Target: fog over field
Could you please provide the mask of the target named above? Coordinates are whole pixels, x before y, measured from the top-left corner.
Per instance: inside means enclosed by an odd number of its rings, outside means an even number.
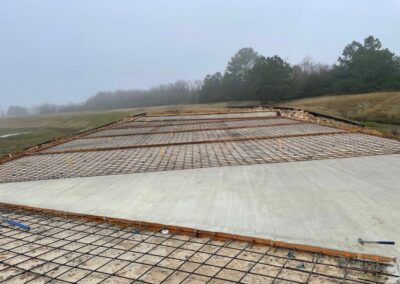
[[[57,104],[80,103],[99,92],[144,89],[181,80],[190,81],[191,90],[197,81],[202,82],[207,74],[218,72],[224,73],[227,63],[234,54],[243,47],[250,47],[265,57],[278,55],[291,65],[300,64],[307,55],[315,62],[330,65],[334,64],[346,45],[354,40],[362,42],[369,34],[380,40],[384,46],[396,54],[400,54],[400,39],[398,35],[400,4],[397,0],[379,1],[365,0],[319,1],[315,0],[303,1],[175,1],[109,1],[95,0],[89,1],[67,0],[53,1],[49,0],[27,1],[3,0],[0,4],[0,36],[1,40],[0,65],[0,109],[4,112],[12,105],[30,107],[44,103]]]

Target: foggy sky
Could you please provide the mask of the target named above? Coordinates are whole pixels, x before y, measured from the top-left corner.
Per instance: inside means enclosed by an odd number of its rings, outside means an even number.
[[[182,79],[203,79],[206,74],[224,70],[227,61],[240,48],[249,46],[266,56],[277,54],[292,63],[297,63],[307,56],[324,63],[333,64],[342,51],[344,46],[354,40],[361,41],[370,34],[378,37],[385,46],[400,55],[400,0],[336,0],[284,1],[184,0],[180,1],[170,0],[160,1],[106,0],[0,0],[0,109],[4,110],[11,104],[29,106],[46,102],[57,103],[80,102],[99,91],[119,89],[145,88]]]

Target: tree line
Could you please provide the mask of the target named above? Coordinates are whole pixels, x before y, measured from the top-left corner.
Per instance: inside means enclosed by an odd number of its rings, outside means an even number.
[[[369,35],[362,43],[354,41],[345,47],[342,54],[338,59],[337,63],[330,65],[313,62],[311,58],[306,58],[299,64],[293,66],[277,55],[266,57],[259,54],[250,47],[240,49],[230,60],[223,74],[219,72],[206,76],[200,91],[200,102],[213,102],[239,100],[259,100],[265,103],[293,99],[311,97],[332,94],[345,94],[400,90],[400,58],[388,49],[382,47],[380,40]]]
[[[243,100],[257,100],[267,103],[293,99],[335,94],[368,93],[366,92],[400,90],[400,58],[387,48],[383,48],[379,39],[369,35],[362,43],[354,41],[346,46],[335,64],[329,65],[314,62],[311,58],[307,57],[299,64],[292,65],[277,55],[266,57],[255,51],[250,47],[240,49],[229,61],[224,72],[218,72],[206,76],[203,81],[190,82],[181,80],[171,84],[166,84],[146,90],[121,90],[100,92],[80,104],[59,105],[45,104],[29,109],[18,106],[10,106],[7,112],[7,116],[20,116],[29,114],[63,112],[103,110],[154,106],[165,105],[202,103]]]
[[[197,81],[193,82],[189,81],[179,80],[174,83],[164,84],[145,90],[122,90],[98,92],[97,94],[89,98],[84,102],[80,104],[57,105],[55,104],[43,104],[31,108],[27,108],[19,106],[10,106],[7,111],[6,116],[10,117],[31,115],[36,114],[43,114],[67,112],[92,111],[103,110],[144,107],[165,105],[186,104],[193,104],[198,102],[201,85],[201,81]]]

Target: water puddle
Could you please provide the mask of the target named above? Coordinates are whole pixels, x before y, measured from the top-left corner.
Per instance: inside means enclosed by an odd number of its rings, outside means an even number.
[[[22,132],[20,133],[13,133],[1,135],[0,138],[6,138],[19,135],[26,134],[30,132]]]

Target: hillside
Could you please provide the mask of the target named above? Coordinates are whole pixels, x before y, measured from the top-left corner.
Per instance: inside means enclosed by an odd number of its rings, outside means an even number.
[[[400,137],[400,92],[376,92],[378,93],[358,94],[351,95],[329,96],[317,97],[290,101],[278,104],[280,106],[292,107],[336,116],[362,122],[368,126],[384,132],[386,134]]]

